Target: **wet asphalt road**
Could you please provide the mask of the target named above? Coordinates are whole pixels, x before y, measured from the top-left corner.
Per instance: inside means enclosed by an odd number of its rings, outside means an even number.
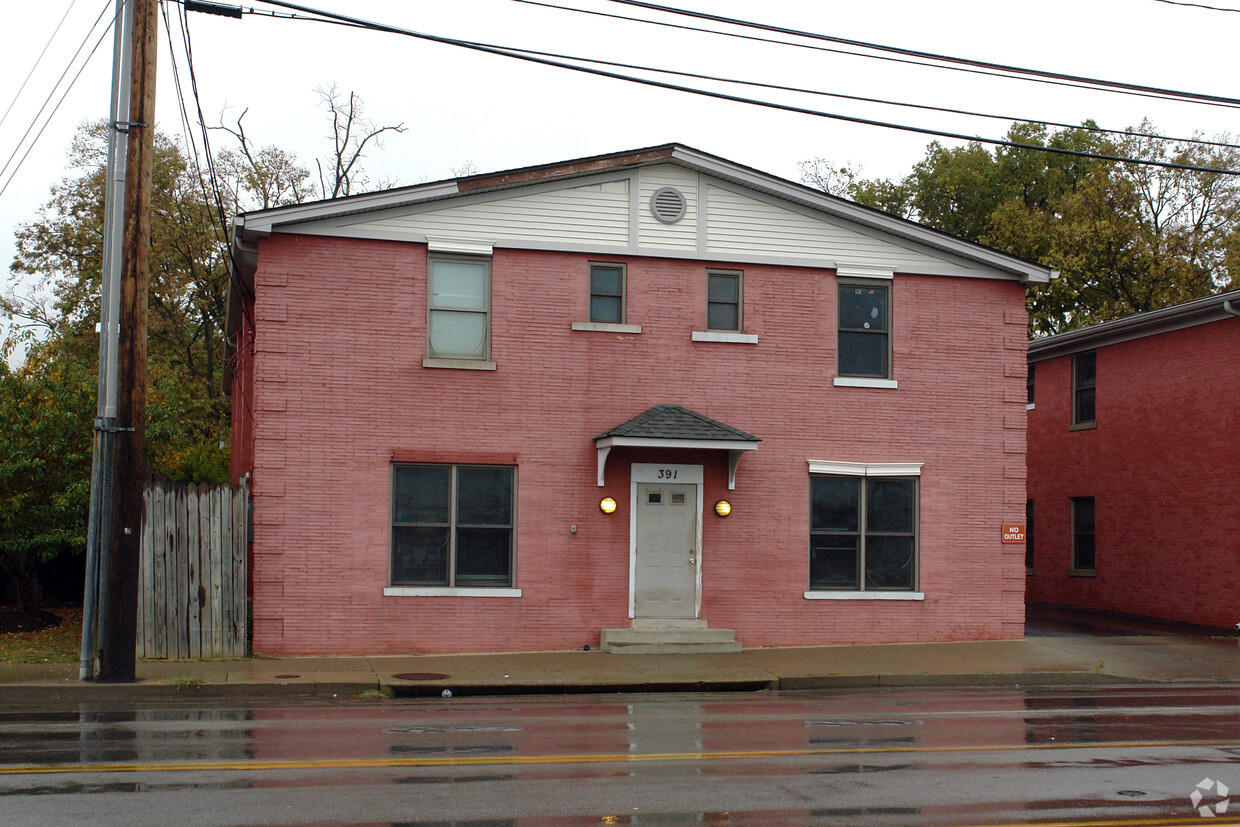
[[[1156,825],[1205,823],[1189,795],[1208,778],[1197,806],[1219,810],[1235,789],[1235,810],[1212,817],[1209,824],[1232,823],[1240,810],[1240,689],[1131,687],[1108,689],[891,690],[698,695],[558,696],[417,700],[146,700],[125,705],[0,703],[0,824],[149,824],[750,824],[967,825],[1025,823]]]

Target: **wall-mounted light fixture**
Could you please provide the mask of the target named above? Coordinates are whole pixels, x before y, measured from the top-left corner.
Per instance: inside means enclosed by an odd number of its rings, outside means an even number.
[[[715,503],[714,510],[719,517],[726,517],[731,513],[732,509],[730,502],[721,499]]]
[[[610,514],[616,511],[617,507],[617,503],[615,499],[611,497],[605,497],[600,501],[599,506],[601,511],[606,514]]]

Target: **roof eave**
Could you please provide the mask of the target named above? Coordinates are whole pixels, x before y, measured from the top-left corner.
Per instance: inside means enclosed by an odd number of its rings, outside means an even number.
[[[1028,345],[1028,360],[1034,362],[1107,346],[1223,320],[1233,315],[1225,306],[1240,300],[1240,290],[1193,300],[1157,310],[1145,312],[1034,340]]]

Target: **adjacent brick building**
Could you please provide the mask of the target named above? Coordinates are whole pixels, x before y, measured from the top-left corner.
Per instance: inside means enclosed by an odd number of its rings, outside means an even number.
[[[1229,629],[1240,620],[1240,381],[1240,290],[1045,338],[1029,344],[1028,600],[1113,611]]]
[[[1053,275],[1041,268],[678,144],[243,215],[235,228],[239,286],[231,310],[234,472],[252,475],[254,651],[261,654],[497,651],[667,645],[695,648],[1021,637],[1024,613],[1024,545],[1001,542],[1001,523],[1022,517],[1025,499],[1025,286]]]

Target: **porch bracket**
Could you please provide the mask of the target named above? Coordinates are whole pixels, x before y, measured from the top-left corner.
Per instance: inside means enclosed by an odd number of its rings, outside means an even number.
[[[735,490],[735,481],[736,471],[740,460],[748,449],[744,449],[738,450],[734,449],[728,451],[728,490]]]
[[[597,483],[598,487],[604,487],[604,481],[605,469],[608,456],[611,450],[611,445],[598,447],[597,476]]]

